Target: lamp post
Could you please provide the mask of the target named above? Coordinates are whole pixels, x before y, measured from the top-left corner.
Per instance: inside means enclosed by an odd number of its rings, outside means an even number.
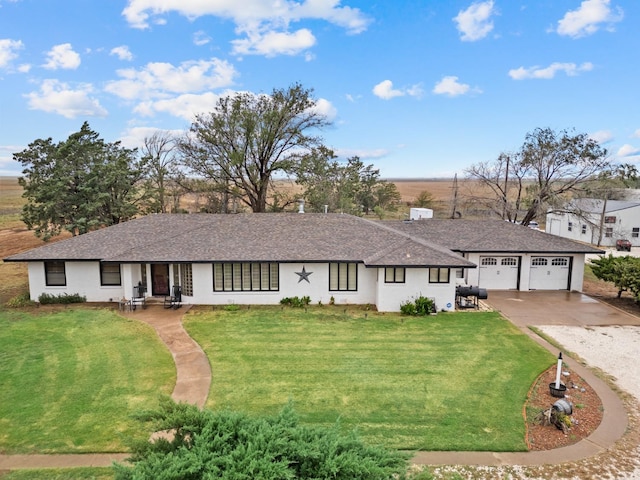
[[[559,352],[558,359],[556,376],[555,383],[555,387],[556,389],[560,389],[560,379],[562,368],[562,352]]]

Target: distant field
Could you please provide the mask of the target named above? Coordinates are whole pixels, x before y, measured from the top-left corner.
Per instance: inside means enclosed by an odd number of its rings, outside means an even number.
[[[453,179],[389,179],[386,180],[395,184],[401,196],[401,202],[406,206],[414,201],[424,191],[429,192],[434,200],[434,208],[436,216],[447,217],[451,214],[452,204],[454,196],[454,184]],[[23,204],[21,187],[17,184],[17,177],[0,177],[0,215],[18,213]],[[473,190],[479,190],[480,188],[477,182],[462,179],[457,181],[457,187],[459,199],[458,210],[464,208],[464,196],[469,194]],[[286,190],[299,188],[292,182],[283,180],[276,182],[277,188]]]
[[[0,177],[0,215],[5,215],[18,214],[24,202],[21,196],[22,192],[22,187],[19,185],[16,177]],[[2,223],[0,223],[0,228],[2,228]]]

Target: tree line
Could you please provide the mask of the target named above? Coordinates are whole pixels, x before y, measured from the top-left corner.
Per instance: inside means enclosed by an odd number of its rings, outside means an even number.
[[[85,121],[80,130],[56,145],[51,138],[35,140],[13,158],[24,166],[20,180],[26,200],[21,219],[38,236],[46,240],[65,231],[75,235],[128,220],[140,214],[178,212],[183,195],[194,193],[207,199],[200,211],[218,213],[283,211],[293,205],[301,197],[307,201],[306,211],[366,214],[378,209],[390,209],[401,199],[395,185],[381,179],[379,170],[363,163],[356,155],[341,163],[332,149],[327,147],[319,133],[331,123],[317,107],[312,90],[295,84],[285,89],[274,89],[269,96],[242,93],[220,98],[212,112],[196,116],[188,131],[180,136],[161,130],[146,138],[141,149],[126,149],[118,142],[105,142]],[[278,178],[293,178],[302,192],[297,194],[277,188]]]
[[[75,235],[126,221],[140,214],[181,212],[181,200],[189,193],[205,199],[199,210],[211,213],[234,213],[247,210],[257,213],[291,210],[300,198],[304,198],[308,212],[340,212],[354,214],[382,213],[397,206],[400,196],[395,184],[380,179],[380,171],[355,156],[341,162],[319,133],[332,124],[318,107],[312,90],[296,84],[261,95],[243,92],[220,98],[211,112],[197,115],[188,130],[181,134],[159,131],[145,138],[141,149],[126,149],[118,142],[107,143],[86,123],[66,140],[55,144],[51,138],[35,140],[13,158],[24,166],[20,180],[26,200],[21,219],[36,235],[46,240],[65,230]],[[485,188],[481,195],[465,192],[466,201],[498,217],[525,225],[549,211],[583,214],[571,206],[571,200],[581,196],[613,199],[620,187],[638,186],[637,170],[631,165],[612,165],[606,149],[586,134],[539,128],[527,134],[519,151],[501,153],[496,160],[477,163],[466,169],[466,176]],[[429,192],[421,192],[414,204],[428,208],[433,200]],[[293,179],[299,192],[278,188],[277,179]]]

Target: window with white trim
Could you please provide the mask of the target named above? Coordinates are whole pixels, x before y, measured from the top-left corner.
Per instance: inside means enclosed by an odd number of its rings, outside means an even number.
[[[119,264],[110,264],[100,263],[100,278],[102,286],[117,286],[121,285],[121,273]]]
[[[405,268],[401,267],[386,267],[385,270],[385,283],[405,283]]]
[[[611,224],[611,223],[615,224],[616,222],[616,216],[605,216],[604,221],[605,224]]]
[[[606,227],[605,230],[605,237],[610,238],[613,236],[613,228],[611,227]]]
[[[329,291],[357,291],[357,263],[329,263]]]
[[[493,257],[485,257],[481,259],[481,265],[484,266],[490,266],[497,265],[497,259]]]
[[[44,264],[46,286],[66,286],[66,278],[65,261],[45,261]]]
[[[450,275],[450,268],[429,268],[429,283],[449,283]]]
[[[632,238],[636,238],[640,237],[640,229],[639,227],[635,227],[633,228],[632,229],[632,235],[631,233]]]
[[[279,265],[276,263],[213,263],[213,291],[279,291]]]
[[[586,234],[587,232],[587,226],[588,225],[584,224],[581,227],[581,234]]]
[[[568,222],[568,224],[567,228],[569,232],[571,232],[573,227],[573,223],[572,222]]]
[[[193,285],[192,264],[173,264],[173,285],[179,285],[183,288],[181,291],[183,295],[189,296],[193,296]]]
[[[537,258],[533,258],[532,262],[532,266],[546,266],[548,262],[546,258],[542,258],[538,257]]]
[[[502,259],[501,260],[501,265],[504,266],[517,266],[517,259],[514,257],[507,257]]]
[[[567,266],[568,264],[568,259],[566,258],[553,258],[551,262],[551,265],[554,266]]]

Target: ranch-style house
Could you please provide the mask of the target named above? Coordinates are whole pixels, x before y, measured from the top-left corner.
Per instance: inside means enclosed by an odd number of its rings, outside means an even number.
[[[163,297],[170,294],[174,285],[181,286],[183,303],[215,305],[238,304],[277,304],[285,297],[310,297],[312,303],[371,304],[381,311],[399,311],[401,304],[421,296],[434,299],[437,310],[455,310],[456,285],[465,284],[491,289],[543,289],[582,290],[585,254],[603,252],[583,244],[502,221],[485,221],[428,219],[412,221],[374,221],[346,214],[266,213],[262,214],[154,214],[46,245],[11,256],[6,261],[27,262],[31,300],[37,300],[41,294],[81,294],[90,302],[115,302],[132,296],[140,285],[150,297]]]

